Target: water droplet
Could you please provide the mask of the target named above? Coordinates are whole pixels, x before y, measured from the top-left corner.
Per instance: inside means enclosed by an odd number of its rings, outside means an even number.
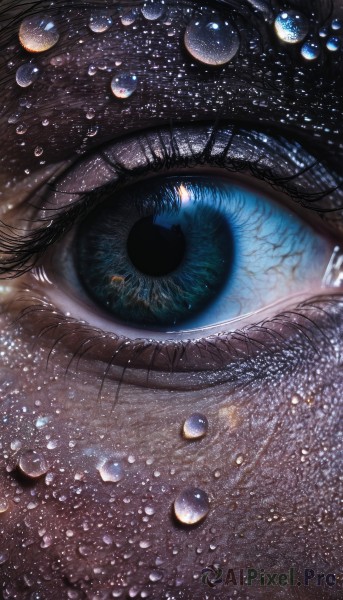
[[[342,21],[339,19],[333,19],[331,26],[332,30],[337,31],[341,29],[342,27]]]
[[[206,417],[200,413],[194,413],[188,417],[185,421],[183,425],[183,436],[187,439],[198,439],[203,437],[207,433],[208,429],[208,421]]]
[[[89,128],[86,135],[88,136],[86,137],[92,137],[96,136],[99,130],[98,126],[93,126]]]
[[[138,14],[138,13],[137,9],[133,8],[126,11],[125,12],[121,17],[121,21],[124,26],[128,26],[134,23],[137,18]]]
[[[89,76],[93,76],[95,75],[97,71],[97,67],[94,65],[89,65],[88,70],[88,74]]]
[[[122,479],[124,475],[124,471],[122,465],[118,462],[112,459],[107,459],[100,467],[98,470],[103,481],[106,482],[118,482]]]
[[[341,42],[339,38],[335,37],[330,37],[327,41],[326,46],[328,50],[332,52],[336,52],[340,48],[341,44]]]
[[[1,565],[7,562],[9,557],[7,556],[9,555],[5,552],[0,552],[0,565]]]
[[[196,59],[204,64],[217,66],[225,64],[231,60],[236,54],[239,48],[239,37],[237,31],[230,22],[218,19],[214,20],[207,18],[201,18],[192,21],[188,26],[186,30],[184,39],[185,45],[189,53]]]
[[[49,120],[46,118],[42,120],[42,126],[46,127],[47,126],[49,125]]]
[[[325,27],[322,27],[319,31],[319,35],[322,39],[323,38],[327,37],[328,33],[328,28],[324,26]]]
[[[159,571],[152,571],[149,575],[149,580],[152,582],[156,582],[161,580],[163,576],[163,573]]]
[[[21,124],[16,127],[16,132],[18,135],[22,135],[26,133],[27,129],[26,125],[22,124]]]
[[[243,463],[244,459],[242,455],[238,455],[236,459],[236,463],[237,465],[241,465]]]
[[[43,454],[34,450],[28,450],[23,452],[19,459],[18,464],[19,467],[22,472],[29,477],[33,478],[37,478],[47,473],[49,465]]]
[[[210,507],[208,495],[202,490],[198,488],[185,488],[177,497],[174,502],[174,509],[176,518],[183,524],[192,525],[197,523],[203,519],[208,514]]]
[[[299,401],[299,397],[296,395],[294,395],[291,400],[292,405],[298,405],[300,400]]]
[[[113,22],[111,17],[103,13],[99,13],[94,15],[90,18],[89,25],[90,30],[95,33],[102,33],[106,31],[112,26]]]
[[[59,40],[59,35],[54,21],[50,17],[38,15],[26,18],[22,22],[19,29],[19,40],[22,46],[29,52],[41,52],[46,51],[53,47]]]
[[[290,10],[281,12],[275,19],[274,26],[279,39],[287,43],[294,44],[303,41],[308,33],[309,25],[307,18],[296,11]]]
[[[164,11],[164,0],[147,0],[143,6],[141,10],[143,16],[148,20],[156,20],[162,16]]]
[[[153,507],[148,506],[147,505],[144,509],[145,514],[149,516],[150,516],[154,515],[155,511]]]
[[[16,80],[17,84],[21,87],[27,87],[31,85],[38,76],[39,70],[37,67],[30,63],[27,63],[22,65],[17,69],[16,74]]]
[[[312,42],[308,41],[309,42],[305,42],[301,49],[301,54],[303,58],[310,61],[315,60],[319,57],[320,53],[320,46],[316,42]]]
[[[118,98],[124,99],[130,97],[136,89],[138,84],[136,75],[128,72],[124,72],[117,75],[112,79],[111,84],[111,89],[113,94]]]
[[[149,548],[151,544],[148,540],[141,540],[139,543],[139,547],[143,549]]]
[[[86,118],[89,120],[93,119],[95,117],[95,113],[96,114],[94,109],[92,108],[91,108],[87,110],[86,114]]]
[[[40,157],[43,153],[43,148],[39,146],[37,146],[34,151],[34,155],[37,157]],[[48,442],[47,447],[47,448],[52,449],[57,446],[51,446],[52,442]]]
[[[8,500],[7,502],[6,498],[0,498],[0,513],[3,513],[7,511],[9,507]]]

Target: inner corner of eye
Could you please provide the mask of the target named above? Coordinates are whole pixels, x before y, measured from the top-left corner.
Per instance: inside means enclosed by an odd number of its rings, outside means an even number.
[[[108,330],[125,333],[129,337],[145,337],[151,332],[162,335],[212,329],[232,323],[273,307],[316,294],[320,291],[333,249],[333,242],[315,229],[296,213],[259,191],[255,191],[217,174],[180,174],[152,178],[123,188],[93,210],[75,231],[69,243],[61,244],[53,253],[49,276],[52,280],[58,276],[58,300],[62,307],[73,315]]]

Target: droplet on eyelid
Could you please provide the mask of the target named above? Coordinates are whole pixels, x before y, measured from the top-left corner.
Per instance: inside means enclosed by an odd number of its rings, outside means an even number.
[[[150,20],[156,20],[162,16],[165,8],[164,4],[164,0],[147,0],[142,7],[141,12],[145,19]]]
[[[327,41],[326,46],[329,51],[334,52],[338,51],[341,46],[341,41],[339,38],[335,37],[330,37]]]
[[[22,22],[19,29],[19,40],[22,46],[29,52],[44,52],[55,46],[59,39],[59,34],[56,26],[53,20],[49,17],[36,15],[31,17],[25,18]]]
[[[209,511],[210,505],[208,496],[206,492],[198,488],[186,488],[178,495],[174,502],[174,511],[176,517],[180,523],[188,525],[193,525],[205,518]]]
[[[301,54],[303,58],[309,61],[315,60],[319,57],[320,53],[320,47],[318,43],[309,41],[304,43],[301,49]]]
[[[18,465],[23,474],[31,478],[38,478],[47,473],[49,466],[48,462],[43,454],[34,450],[28,450],[23,452],[19,458]]]
[[[206,435],[208,428],[208,422],[207,417],[199,413],[195,413],[187,417],[183,425],[183,435],[185,439],[199,439]]]
[[[31,85],[37,78],[39,73],[39,69],[31,63],[27,63],[22,65],[17,69],[16,74],[16,83],[21,87],[27,87]]]
[[[111,482],[115,483],[120,481],[124,475],[124,471],[121,463],[115,460],[111,459],[107,459],[98,469],[102,480],[105,482]]]
[[[136,75],[128,72],[122,72],[113,77],[111,84],[111,89],[114,96],[121,99],[125,99],[131,96],[136,89],[138,83]]]
[[[99,13],[92,16],[89,21],[89,27],[92,32],[97,33],[101,33],[105,32],[112,26],[113,22],[111,17],[103,13]]]
[[[207,65],[216,66],[224,65],[234,58],[239,49],[240,43],[238,32],[230,22],[206,17],[194,20],[186,28],[184,39],[185,46],[190,54],[199,61]]]
[[[280,40],[290,44],[295,44],[304,40],[309,30],[309,23],[307,18],[299,12],[292,10],[281,12],[276,18],[274,24],[275,30]]]

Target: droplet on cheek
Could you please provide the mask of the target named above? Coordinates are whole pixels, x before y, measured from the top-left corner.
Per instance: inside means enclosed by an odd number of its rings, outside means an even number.
[[[188,51],[194,58],[203,63],[208,65],[217,66],[228,63],[237,54],[240,44],[238,32],[230,22],[217,19],[211,19],[203,17],[192,21],[188,26],[186,30],[184,39],[185,45]]]
[[[49,466],[48,462],[43,454],[34,450],[27,450],[23,452],[19,458],[18,465],[23,474],[31,478],[38,478],[47,473]]]
[[[59,39],[59,34],[56,26],[53,20],[47,16],[37,16],[39,15],[25,18],[21,24],[19,30],[19,40],[22,46],[29,52],[44,52],[55,46]]]
[[[27,63],[22,65],[17,69],[16,74],[16,81],[19,86],[24,88],[30,86],[37,78],[39,73],[39,69],[31,63]]]
[[[115,483],[120,481],[124,476],[124,471],[122,466],[120,462],[111,459],[107,459],[98,469],[102,480],[105,482],[113,482]]]
[[[136,89],[138,84],[136,75],[131,73],[120,73],[113,78],[111,82],[111,89],[114,96],[121,99],[125,99],[131,96]]]
[[[193,525],[205,518],[209,511],[210,505],[208,496],[206,492],[198,488],[186,488],[178,495],[174,502],[174,510],[176,518],[180,523],[188,525]]]
[[[207,417],[199,413],[195,413],[187,417],[183,425],[183,435],[185,439],[199,439],[206,435],[208,428],[208,422]]]
[[[277,36],[284,42],[291,44],[295,44],[304,40],[309,30],[309,24],[307,19],[304,15],[293,10],[292,10],[279,13],[275,20],[274,25]]]

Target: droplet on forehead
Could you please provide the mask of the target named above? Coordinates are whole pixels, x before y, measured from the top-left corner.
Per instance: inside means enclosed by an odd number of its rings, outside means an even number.
[[[164,0],[146,0],[141,10],[143,16],[148,20],[156,20],[161,17],[164,11],[165,6]]]
[[[30,63],[27,63],[22,65],[17,69],[16,74],[16,80],[17,84],[21,87],[27,87],[31,85],[38,76],[40,70],[36,66]]]
[[[124,99],[130,97],[137,87],[138,82],[136,75],[128,72],[124,72],[118,74],[114,76],[111,82],[111,88],[113,95],[119,98]]]
[[[319,57],[320,53],[320,47],[318,43],[309,41],[304,43],[301,49],[301,54],[303,58],[309,61],[315,60]]]
[[[188,525],[193,525],[201,521],[208,514],[210,507],[209,499],[206,492],[198,488],[186,488],[178,495],[174,502],[174,509],[175,515],[179,522]]]
[[[202,437],[207,434],[208,428],[208,422],[207,418],[202,414],[198,413],[194,413],[188,417],[185,421],[183,425],[183,436],[187,439],[198,439]]]
[[[40,16],[36,15],[25,19],[22,22],[19,29],[19,40],[22,46],[29,52],[43,52],[53,47],[59,41],[59,34],[56,26],[53,20],[47,16]]]
[[[307,18],[299,12],[292,10],[282,12],[275,18],[274,26],[279,39],[287,43],[294,44],[298,43],[304,40],[308,33],[309,29],[309,23]]]
[[[218,66],[228,63],[236,54],[239,48],[240,42],[237,31],[231,23],[217,18],[203,17],[191,21],[186,30],[184,39],[185,45],[189,53],[197,60],[207,65]]]
[[[92,32],[97,33],[102,33],[106,31],[112,26],[113,22],[111,17],[103,13],[98,13],[91,16],[89,23],[89,27]]]

